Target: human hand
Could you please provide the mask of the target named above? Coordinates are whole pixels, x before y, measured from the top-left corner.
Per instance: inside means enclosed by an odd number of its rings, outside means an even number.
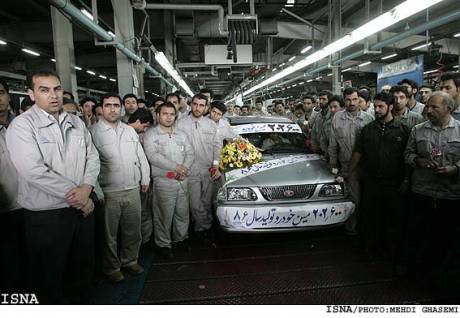
[[[88,185],[82,185],[80,186],[75,188],[71,190],[67,193],[65,197],[68,204],[72,207],[77,208],[75,209],[80,209],[85,205],[87,204],[89,197],[90,194],[92,190],[92,187]]]
[[[434,173],[441,176],[453,176],[457,175],[458,171],[456,166],[446,166],[442,167],[436,167]]]
[[[188,173],[188,168],[181,164],[179,164],[176,166],[176,170],[175,170],[177,174],[183,175],[187,175]]]
[[[82,216],[85,218],[89,215],[94,211],[94,207],[95,207],[93,202],[90,198],[87,203],[80,209],[82,212]]]
[[[415,164],[420,168],[431,169],[433,169],[438,168],[439,164],[436,161],[421,157],[418,157],[414,159]]]
[[[141,192],[144,193],[148,192],[149,188],[149,185],[141,185]]]
[[[211,179],[214,181],[218,180],[222,175],[218,168],[217,167],[213,167],[211,171]]]

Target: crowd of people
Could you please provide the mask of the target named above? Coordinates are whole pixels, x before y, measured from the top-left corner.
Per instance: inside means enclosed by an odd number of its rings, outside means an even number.
[[[213,199],[223,180],[219,166],[220,150],[225,140],[237,137],[226,119],[232,116],[284,116],[299,124],[306,136],[308,149],[325,157],[338,180],[343,180],[357,208],[345,225],[347,234],[361,236],[370,253],[385,253],[393,261],[396,271],[420,275],[421,264],[429,264],[433,276],[444,269],[455,244],[460,196],[460,79],[458,72],[442,75],[439,89],[406,79],[392,87],[386,86],[372,98],[370,87],[346,88],[340,96],[327,91],[303,96],[302,100],[276,101],[266,106],[262,100],[240,106],[213,99],[212,90],[203,89],[189,100],[180,90],[147,102],[130,93],[122,97],[115,93],[104,94],[99,101],[89,96],[78,101],[62,88],[59,78],[53,71],[32,72],[28,78],[28,97],[22,101],[18,114],[11,113],[8,83],[0,79],[0,256],[3,260],[0,275],[5,290],[35,292],[42,303],[91,303],[91,285],[94,274],[99,268],[109,282],[120,283],[128,275],[137,275],[145,271],[138,261],[141,245],[153,242],[158,256],[172,260],[175,249],[188,249],[190,235],[207,244],[213,242]]]

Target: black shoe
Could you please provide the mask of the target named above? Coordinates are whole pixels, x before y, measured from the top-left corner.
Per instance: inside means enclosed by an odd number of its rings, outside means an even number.
[[[191,251],[191,247],[189,239],[185,239],[185,240],[173,243],[173,248],[179,250]]]
[[[161,247],[157,249],[157,254],[162,258],[166,260],[170,260],[173,259],[174,256],[171,248],[165,247]]]

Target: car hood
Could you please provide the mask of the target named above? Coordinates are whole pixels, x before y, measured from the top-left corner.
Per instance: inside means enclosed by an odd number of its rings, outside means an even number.
[[[276,167],[246,175],[234,180],[227,183],[228,186],[237,187],[266,186],[293,185],[302,184],[332,183],[335,182],[335,177],[331,172],[329,167],[326,162],[317,155],[306,155],[302,156],[297,154],[295,158],[300,158],[305,157],[301,161],[286,165]],[[286,159],[290,156],[276,156],[264,157],[263,162],[273,162],[279,159]]]

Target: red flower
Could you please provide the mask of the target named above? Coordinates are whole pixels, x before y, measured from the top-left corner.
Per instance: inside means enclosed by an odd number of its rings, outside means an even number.
[[[210,175],[214,175],[216,173],[217,169],[216,167],[211,167],[207,170],[212,174]]]
[[[175,177],[175,173],[172,171],[168,171],[166,175],[168,179],[174,179]]]

